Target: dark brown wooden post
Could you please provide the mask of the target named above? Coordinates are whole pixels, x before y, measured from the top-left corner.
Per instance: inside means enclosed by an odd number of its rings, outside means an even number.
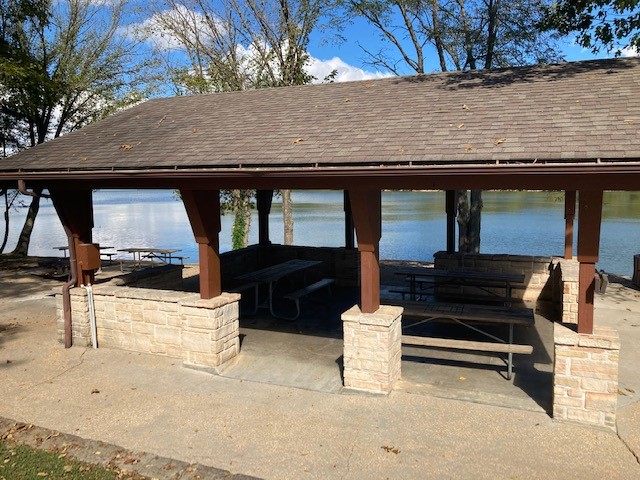
[[[381,191],[373,189],[349,189],[349,195],[360,254],[361,309],[362,313],[374,313],[380,308],[380,279],[379,256],[379,243],[381,236]]]
[[[447,224],[446,228],[447,236],[447,254],[455,253],[455,245],[456,223],[456,205],[455,190],[446,190],[446,206]]]
[[[598,260],[603,191],[580,190],[579,194],[578,241],[579,281],[578,312],[578,333],[593,334],[595,280],[595,265]]]
[[[181,189],[180,192],[199,250],[200,282],[200,294],[202,299],[208,299],[221,295],[221,279],[219,249],[219,233],[221,229],[220,214],[220,199],[218,190],[185,190]]]
[[[72,232],[76,251],[78,250],[78,245],[82,243],[92,243],[92,229],[94,225],[93,218],[92,189],[72,190],[59,190],[51,189],[50,193],[53,204],[64,227],[69,229]],[[70,265],[70,268],[75,268],[77,275],[77,286],[83,285],[93,284],[95,279],[94,271],[83,271],[76,255],[75,257],[75,265]]]
[[[565,191],[565,238],[564,259],[573,259],[574,220],[575,216],[576,194],[576,191]]]
[[[269,230],[269,216],[271,209],[273,194],[273,190],[256,190],[256,199],[258,214],[259,240],[259,245],[271,245]]]
[[[352,213],[350,200],[349,196],[349,192],[345,189],[343,201],[345,217],[345,245],[346,249],[352,250],[355,248],[354,227],[353,217]]]

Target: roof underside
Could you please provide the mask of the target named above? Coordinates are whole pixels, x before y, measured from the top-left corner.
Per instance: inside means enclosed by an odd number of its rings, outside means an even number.
[[[268,168],[317,166],[434,165],[516,162],[589,162],[594,160],[632,162],[640,160],[640,59],[619,59],[479,72],[447,73],[366,81],[155,99],[129,109],[63,137],[0,161],[1,172],[71,171],[261,167]]]

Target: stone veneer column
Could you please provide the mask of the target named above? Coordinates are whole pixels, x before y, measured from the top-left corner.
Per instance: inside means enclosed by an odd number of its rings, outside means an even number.
[[[183,353],[183,365],[192,368],[213,371],[218,374],[219,367],[236,356],[240,352],[239,335],[239,306],[240,294],[223,293],[211,299],[200,299],[193,301],[180,301],[180,313],[183,319],[181,337],[181,345]]]
[[[342,314],[344,338],[344,384],[346,388],[376,393],[389,393],[393,388],[395,382],[401,378],[401,325],[402,307],[392,306],[381,306],[375,313],[363,314],[357,305]]]
[[[616,416],[618,381],[618,367],[620,343],[617,331],[605,328],[595,328],[593,334],[579,334],[560,324],[556,323],[554,327],[555,358],[554,371],[553,416],[556,420],[568,421],[616,430]]]

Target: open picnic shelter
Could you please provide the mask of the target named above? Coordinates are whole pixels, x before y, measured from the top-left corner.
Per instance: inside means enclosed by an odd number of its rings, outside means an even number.
[[[29,190],[46,188],[69,237],[76,284],[91,282],[93,267],[81,245],[92,243],[92,189],[127,188],[167,188],[179,190],[199,249],[200,299],[180,297],[165,311],[166,335],[181,327],[180,340],[156,353],[183,356],[185,364],[215,369],[238,353],[237,326],[239,295],[225,291],[219,247],[221,189],[257,189],[259,247],[269,247],[269,217],[274,189],[327,189],[345,191],[345,249],[357,249],[359,304],[345,312],[345,387],[388,393],[399,376],[402,306],[381,305],[379,251],[381,232],[381,192],[386,189],[446,190],[447,254],[455,254],[455,189],[565,191],[565,259],[573,259],[574,216],[578,216],[577,233],[576,330],[559,323],[555,336],[554,411],[555,417],[607,427],[615,426],[615,389],[619,343],[613,331],[600,331],[594,323],[595,265],[598,259],[603,190],[640,190],[640,58],[613,59],[493,70],[433,74],[375,80],[152,99],[52,141],[0,161],[0,185]],[[72,307],[75,300],[65,300],[67,347],[78,332],[70,320]],[[378,366],[366,366],[349,358],[363,359],[363,348],[375,351]],[[581,405],[564,400],[569,389],[583,389]],[[570,363],[582,349],[591,365]],[[126,301],[127,295],[104,290],[116,303]],[[211,345],[201,349],[205,329]],[[182,319],[174,324],[167,318],[174,313]],[[604,380],[599,385],[581,378]],[[140,291],[129,296],[140,301]],[[588,402],[598,395],[602,402]]]

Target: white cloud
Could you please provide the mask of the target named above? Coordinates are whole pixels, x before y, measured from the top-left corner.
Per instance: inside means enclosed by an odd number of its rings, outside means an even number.
[[[335,82],[341,82],[382,78],[393,76],[389,72],[370,71],[348,64],[338,57],[334,57],[328,60],[322,60],[312,57],[306,68],[307,72],[312,75],[317,79],[314,83],[321,83],[332,71],[336,70],[337,74],[334,79]]]
[[[636,48],[630,46],[625,48],[621,50],[621,55],[624,57],[635,57],[640,56],[640,51],[636,50]]]
[[[184,49],[184,42],[173,31],[180,31],[192,43],[205,43],[212,34],[214,28],[220,33],[225,33],[224,24],[216,18],[208,19],[202,14],[181,5],[176,8],[156,13],[139,23],[130,24],[127,28],[128,34],[148,42],[160,51],[167,51]]]

